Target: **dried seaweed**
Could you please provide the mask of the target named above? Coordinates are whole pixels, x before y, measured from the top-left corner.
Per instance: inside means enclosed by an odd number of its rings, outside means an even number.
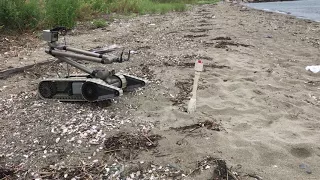
[[[79,166],[71,166],[67,167],[57,168],[50,166],[44,168],[38,173],[40,178],[43,179],[43,178],[48,179],[71,179],[77,177],[81,179],[93,179],[98,178],[103,171],[105,171],[105,166],[99,163],[95,163],[91,164],[83,164]]]
[[[225,161],[223,160],[218,159],[218,160],[215,161],[217,166],[216,167],[214,170],[213,180],[214,179],[227,179],[228,173],[228,169]],[[231,180],[234,178],[228,178]]]
[[[186,38],[195,38],[202,37],[206,37],[209,35],[205,34],[191,34],[183,36]]]
[[[217,37],[215,38],[211,39],[213,40],[231,40],[231,38],[229,37]]]
[[[175,85],[179,90],[178,95],[175,97],[170,99],[173,103],[173,105],[179,105],[184,104],[184,101],[188,98],[190,93],[191,93],[192,89],[191,90],[192,86],[192,81],[191,79],[189,80],[185,80],[176,82]]]
[[[141,64],[142,68],[141,71],[144,77],[148,78],[150,81],[154,76],[154,71],[150,69],[149,65],[145,65]]]
[[[158,142],[161,138],[161,136],[159,135],[152,135],[148,136],[140,134],[134,135],[136,134],[121,133],[119,133],[106,139],[104,143],[105,145],[105,149],[107,154],[111,154],[116,156],[117,158],[121,160],[131,160],[136,158],[141,151],[152,149],[158,146]]]
[[[230,69],[232,69],[228,66],[224,65],[210,64],[205,64],[204,67],[207,68],[207,67],[221,69],[225,68]],[[180,66],[193,68],[195,65],[195,63],[180,63],[176,66]]]
[[[197,29],[190,29],[189,31],[194,33],[207,32],[213,29],[211,28],[201,28]]]
[[[201,173],[201,171],[211,168],[212,165],[214,168],[213,175],[211,179],[216,180],[239,180],[238,176],[237,178],[237,173],[231,171],[227,166],[225,161],[221,159],[214,158],[210,156],[209,156],[198,162],[196,168],[187,176],[194,176]]]
[[[0,167],[0,179],[6,179],[13,178],[13,177],[15,174],[15,170],[13,169],[6,168]]]
[[[169,129],[175,129],[173,130],[179,131],[184,133],[187,132],[191,132],[197,129],[205,127],[210,130],[221,131],[221,127],[220,124],[217,123],[213,121],[205,120],[207,121],[199,122],[195,124],[173,128],[172,127]]]
[[[237,46],[237,47],[241,46],[245,47],[249,47],[252,45],[250,45],[239,43],[234,42],[230,41],[222,41],[218,42],[215,46],[215,48],[228,48],[228,46]]]

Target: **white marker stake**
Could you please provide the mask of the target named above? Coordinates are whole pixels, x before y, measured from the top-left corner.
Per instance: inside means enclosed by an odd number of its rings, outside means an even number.
[[[200,76],[200,72],[203,71],[203,62],[201,60],[197,60],[199,61],[196,61],[195,66],[195,75],[193,87],[192,94],[192,96],[189,102],[187,111],[189,112],[187,113],[194,113],[196,109],[196,93],[198,85],[198,83]]]

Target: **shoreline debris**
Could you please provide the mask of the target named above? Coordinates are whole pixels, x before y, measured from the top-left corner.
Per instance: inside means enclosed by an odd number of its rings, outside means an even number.
[[[152,149],[157,147],[158,146],[158,142],[162,137],[159,135],[149,135],[149,136],[142,134],[117,133],[119,134],[117,134],[106,139],[104,143],[105,147],[105,153],[108,154],[114,155],[117,159],[124,160],[131,160],[136,158],[141,151],[144,151]]]
[[[169,128],[177,131],[180,131],[184,133],[188,132],[192,132],[197,129],[204,127],[205,127],[210,130],[221,131],[221,128],[220,124],[217,123],[213,121],[206,120],[206,121],[195,123],[197,124],[195,124],[184,126],[179,127],[175,128],[173,127]]]
[[[311,65],[313,66],[307,66],[305,69],[308,71],[312,71],[310,72],[316,73],[320,72],[320,65]]]

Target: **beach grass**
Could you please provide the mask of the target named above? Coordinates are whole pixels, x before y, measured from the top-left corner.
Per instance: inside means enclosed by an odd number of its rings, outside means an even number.
[[[38,29],[59,26],[64,26],[68,28],[72,28],[75,27],[78,21],[86,21],[93,20],[103,14],[110,14],[112,13],[128,15],[133,14],[152,14],[157,13],[161,14],[174,11],[185,11],[188,4],[202,4],[209,3],[209,4],[218,2],[220,0],[1,0],[0,5],[0,22],[1,30],[22,31],[32,31]],[[101,20],[94,22],[98,27],[102,26]]]

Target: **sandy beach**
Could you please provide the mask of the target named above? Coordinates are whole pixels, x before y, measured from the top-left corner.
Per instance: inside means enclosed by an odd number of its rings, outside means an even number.
[[[320,64],[320,23],[296,18],[289,15],[279,14],[250,9],[240,5],[220,2],[216,5],[208,5],[194,6],[186,12],[151,15],[117,19],[106,28],[100,29],[76,31],[66,36],[68,45],[79,48],[90,49],[100,46],[116,44],[135,51],[131,61],[120,64],[105,65],[106,69],[113,69],[136,75],[150,81],[147,87],[133,93],[126,94],[107,107],[101,107],[87,103],[68,103],[45,101],[38,98],[36,93],[37,83],[44,77],[56,76],[56,70],[61,70],[63,65],[50,64],[29,69],[24,72],[0,80],[0,167],[19,169],[19,179],[40,177],[45,168],[63,166],[70,166],[100,162],[111,166],[116,164],[126,169],[134,165],[152,163],[151,173],[144,178],[150,179],[151,174],[156,172],[155,168],[168,167],[181,173],[165,175],[160,179],[213,179],[214,166],[207,162],[199,168],[199,163],[208,157],[224,160],[233,175],[241,179],[286,180],[315,180],[320,178],[320,73],[315,74],[305,70],[306,66]],[[150,134],[155,134],[162,137],[154,149],[139,152],[136,157],[126,161],[107,154],[108,146],[104,141],[120,132]],[[0,70],[11,68],[48,60],[50,57],[44,53],[45,43],[41,41],[30,53],[22,53],[15,57],[14,52],[0,53]],[[188,114],[186,110],[191,90],[194,73],[193,64],[196,60],[203,60],[205,70],[200,76],[196,113]],[[132,179],[144,179],[133,169],[128,176]],[[146,167],[145,175],[149,173],[151,167]],[[89,63],[93,67],[104,65]],[[189,126],[201,122],[202,126]],[[200,169],[200,173],[193,173]]]

